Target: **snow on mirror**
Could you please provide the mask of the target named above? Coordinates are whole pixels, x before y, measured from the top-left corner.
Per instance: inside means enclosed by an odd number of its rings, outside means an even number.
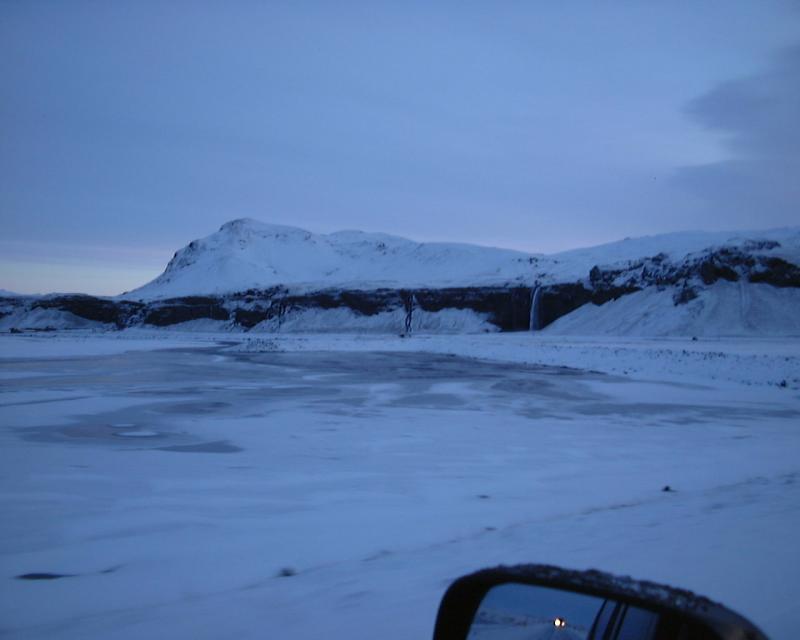
[[[659,614],[614,600],[541,586],[512,583],[492,587],[484,597],[471,624],[468,640],[595,640],[606,639],[647,640],[655,637],[659,620]]]

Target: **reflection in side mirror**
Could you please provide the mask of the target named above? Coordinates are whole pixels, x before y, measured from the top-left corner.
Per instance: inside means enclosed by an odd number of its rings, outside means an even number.
[[[545,565],[518,565],[484,570],[459,578],[447,590],[440,605],[433,640],[759,640],[767,640],[762,632],[745,618],[719,604],[685,590],[595,571],[573,571]]]
[[[644,640],[656,638],[660,615],[657,613],[610,599],[539,586],[515,583],[509,583],[493,587],[486,593],[473,619],[468,640],[599,640],[607,638],[633,638]]]

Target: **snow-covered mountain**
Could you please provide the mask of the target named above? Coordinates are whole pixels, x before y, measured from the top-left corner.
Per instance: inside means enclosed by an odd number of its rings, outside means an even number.
[[[317,234],[295,227],[267,224],[250,219],[237,219],[225,224],[214,234],[192,242],[177,252],[161,275],[146,285],[123,295],[129,299],[151,299],[203,294],[221,294],[254,289],[266,289],[279,285],[312,290],[332,287],[363,290],[403,287],[434,287],[457,286],[465,283],[493,285],[530,281],[532,256],[518,251],[452,243],[421,243],[386,234],[355,231],[342,231],[330,234]]]
[[[695,260],[722,250],[734,250],[750,255],[755,254],[782,259],[795,264],[800,263],[800,226],[774,229],[730,232],[726,231],[686,231],[623,239],[619,241],[590,247],[576,249],[546,256],[542,263],[543,268],[540,277],[557,282],[575,280],[585,277],[587,271],[596,266],[623,270],[626,265],[640,263],[648,258],[661,257],[664,263],[675,265]]]
[[[445,243],[422,243],[386,234],[345,231],[329,234],[316,234],[299,228],[268,224],[249,219],[237,219],[225,224],[215,233],[192,242],[177,252],[161,275],[149,283],[122,296],[126,299],[148,300],[193,295],[216,295],[282,286],[308,291],[332,288],[368,291],[383,288],[433,288],[475,286],[529,286],[577,281],[588,276],[592,267],[629,271],[630,265],[660,255],[664,264],[677,265],[697,254],[723,248],[743,250],[785,259],[796,264],[800,261],[800,228],[745,232],[683,232],[650,236],[547,255],[465,244]]]
[[[197,330],[292,331],[454,332],[544,330],[550,333],[637,335],[800,335],[800,228],[731,233],[685,232],[637,238],[547,256],[465,244],[420,243],[390,235],[349,231],[325,235],[241,218],[225,224],[218,231],[179,250],[159,277],[140,288],[112,299],[69,295],[0,299],[0,329],[168,326]]]

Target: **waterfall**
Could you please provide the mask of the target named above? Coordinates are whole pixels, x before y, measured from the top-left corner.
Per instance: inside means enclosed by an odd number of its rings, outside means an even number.
[[[405,331],[406,334],[410,334],[412,330],[413,313],[416,301],[413,292],[406,306]]]
[[[537,331],[541,329],[540,309],[542,288],[537,284],[531,289],[531,302],[529,326],[529,331]]]
[[[404,330],[401,334],[401,336],[410,335],[412,330],[413,318],[413,314],[416,301],[414,293],[411,291],[405,290],[401,290],[400,295],[405,313],[404,326]]]

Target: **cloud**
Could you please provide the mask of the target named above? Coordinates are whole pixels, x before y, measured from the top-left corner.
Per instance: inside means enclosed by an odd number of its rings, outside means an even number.
[[[727,159],[710,164],[680,168],[675,178],[676,183],[702,199],[707,207],[737,226],[777,226],[798,223],[800,210],[800,45],[781,52],[764,71],[758,74],[726,82],[690,102],[686,109],[688,115],[703,127],[723,135],[723,143],[729,155]]]

